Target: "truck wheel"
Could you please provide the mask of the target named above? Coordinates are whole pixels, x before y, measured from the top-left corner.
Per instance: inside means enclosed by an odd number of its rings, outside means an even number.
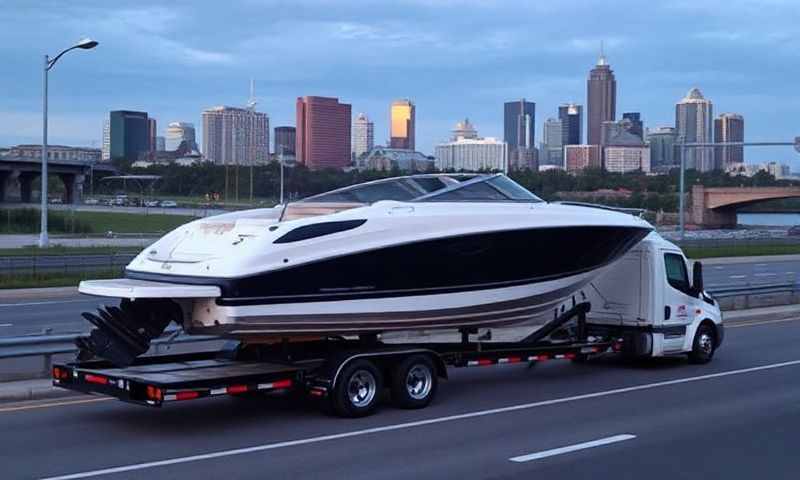
[[[712,328],[704,324],[699,327],[694,338],[692,350],[688,355],[690,363],[697,364],[704,364],[711,361],[715,352],[716,344],[715,332]]]
[[[331,401],[333,410],[337,415],[345,417],[362,417],[372,413],[378,405],[383,387],[383,379],[380,371],[369,360],[359,359],[348,363],[342,371],[335,387]]]
[[[391,396],[393,404],[399,408],[412,409],[424,408],[431,402],[435,395],[438,384],[438,379],[434,365],[429,356],[425,355],[413,355],[406,358],[394,367],[391,376]]]

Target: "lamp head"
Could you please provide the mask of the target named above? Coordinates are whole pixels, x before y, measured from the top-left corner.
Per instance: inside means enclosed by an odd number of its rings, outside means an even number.
[[[93,40],[87,37],[88,38],[81,39],[75,46],[76,48],[87,49],[91,49],[96,47],[99,43],[99,42]]]
[[[800,153],[800,136],[796,137],[795,138],[795,142],[794,147],[797,152]]]

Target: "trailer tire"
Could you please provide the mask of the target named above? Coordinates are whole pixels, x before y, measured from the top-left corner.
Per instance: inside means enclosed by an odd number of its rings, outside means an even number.
[[[437,370],[429,355],[412,355],[407,357],[394,366],[391,373],[391,398],[394,405],[399,408],[410,409],[416,409],[423,408],[429,405],[435,396],[438,384]]]
[[[689,362],[693,364],[705,364],[711,361],[714,355],[716,348],[716,332],[712,327],[704,323],[699,326],[694,338],[691,352],[688,354]]]
[[[330,406],[335,414],[344,417],[361,417],[366,416],[374,412],[378,405],[383,391],[383,376],[380,371],[371,361],[363,359],[356,359],[346,364],[340,373],[338,381],[334,388]]]

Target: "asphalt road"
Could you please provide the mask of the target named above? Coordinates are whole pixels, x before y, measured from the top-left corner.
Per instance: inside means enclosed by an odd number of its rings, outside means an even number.
[[[91,310],[105,302],[101,299],[77,295],[71,298],[24,300],[0,300],[0,336],[9,336],[39,333],[49,328],[54,333],[67,333],[88,331],[90,325],[81,318],[81,312]],[[705,281],[707,288],[712,289],[716,287],[733,286],[760,285],[796,281],[800,268],[800,260],[786,261],[757,262],[749,263],[736,263],[721,265],[707,265],[704,270]]]
[[[406,411],[385,407],[371,418],[341,419],[321,415],[308,402],[293,398],[226,398],[189,401],[158,410],[90,397],[0,406],[0,448],[4,478],[111,478],[115,479],[210,478],[344,478],[353,479],[436,478],[574,478],[671,479],[681,478],[796,479],[800,460],[793,450],[800,427],[800,321],[729,327],[726,343],[711,364],[696,367],[679,358],[636,364],[613,358],[596,359],[586,364],[552,361],[530,369],[518,365],[452,370],[450,380],[442,382],[436,402],[423,411]]]

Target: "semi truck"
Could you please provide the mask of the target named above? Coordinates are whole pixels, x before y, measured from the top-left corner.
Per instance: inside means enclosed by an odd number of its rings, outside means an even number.
[[[543,362],[562,359],[581,363],[601,355],[622,355],[633,358],[686,356],[691,363],[708,363],[725,337],[720,306],[704,289],[701,262],[690,263],[678,247],[652,232],[619,260],[608,266],[596,279],[561,305],[546,319],[511,341],[492,340],[492,331],[460,330],[455,341],[436,341],[436,337],[410,336],[402,341],[383,339],[379,334],[355,338],[331,337],[302,342],[254,343],[230,342],[216,351],[138,357],[129,367],[119,368],[104,360],[77,361],[53,365],[53,385],[90,394],[111,396],[127,402],[154,407],[190,400],[226,395],[247,395],[268,392],[293,392],[315,398],[323,410],[345,417],[359,417],[373,413],[386,398],[397,408],[424,408],[434,400],[441,379],[447,379],[449,369]]]

